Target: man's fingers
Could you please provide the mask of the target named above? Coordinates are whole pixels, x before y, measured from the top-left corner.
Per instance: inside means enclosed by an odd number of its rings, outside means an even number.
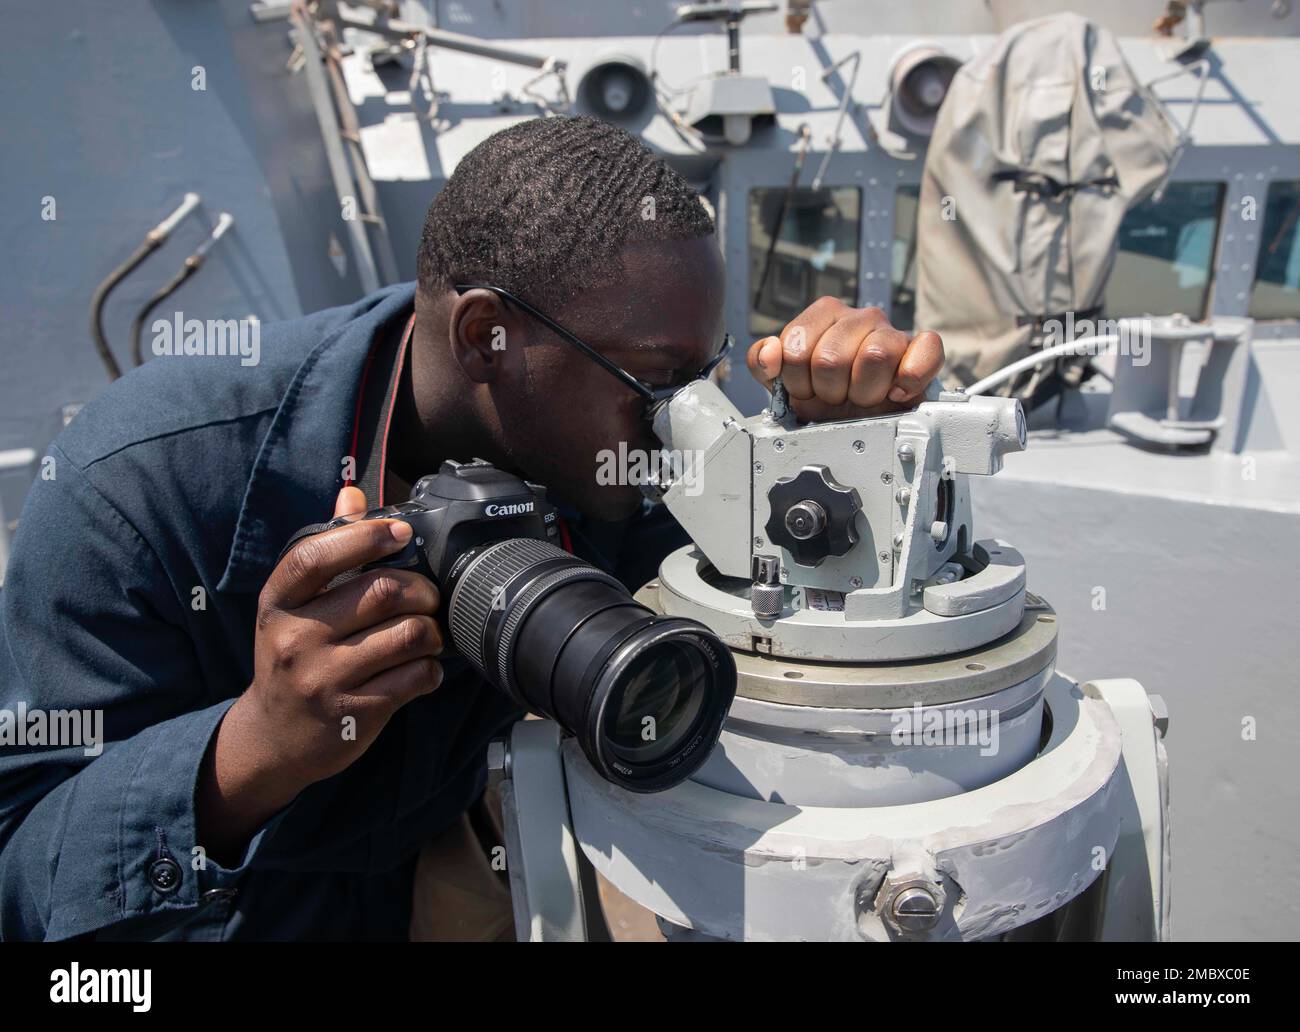
[[[318,620],[329,628],[334,640],[340,640],[397,616],[408,615],[433,615],[439,606],[439,593],[433,582],[423,575],[407,570],[379,569],[366,572],[325,592],[297,610],[298,615],[304,618]]]
[[[422,695],[430,693],[440,686],[443,678],[443,669],[440,663],[428,657],[420,657],[383,671],[361,685],[349,691],[349,695],[360,700],[386,700],[394,710]]]
[[[391,520],[364,520],[303,539],[284,557],[269,578],[265,591],[267,600],[279,609],[294,609],[314,598],[338,575],[400,550],[412,537],[412,528],[406,522]]]
[[[877,341],[870,355],[884,360],[888,358],[882,346],[882,339],[874,332],[884,318],[879,309],[851,310],[827,329],[816,344],[811,362],[812,387],[816,398],[832,406],[843,404],[850,395],[851,376],[857,369],[864,342]],[[898,357],[903,353],[901,344],[898,349]]]
[[[838,299],[823,296],[785,326],[779,338],[769,336],[751,345],[746,361],[754,376],[767,386],[780,375],[792,399],[801,418],[811,418],[809,404],[819,412],[834,412],[847,407],[844,418],[852,418],[853,411],[913,403],[942,369],[944,354],[939,335],[926,330],[909,341],[907,334],[893,328],[880,308],[853,309]]]
[[[908,338],[906,334],[891,327],[884,327],[867,334],[860,342],[854,356],[849,401],[860,407],[871,407],[883,402],[895,381],[897,368],[907,348]]]
[[[784,384],[792,398],[805,399],[814,397],[811,363],[814,350],[822,335],[841,317],[854,311],[838,299],[823,297],[811,305],[785,327],[780,336],[781,346],[781,373]]]
[[[890,400],[901,403],[913,400],[922,393],[929,382],[940,373],[944,360],[944,351],[940,336],[932,331],[922,331],[910,342],[900,363],[889,396]]]
[[[362,490],[354,486],[345,486],[340,491],[337,497],[333,515],[336,518],[365,512],[367,508],[366,496]]]
[[[442,652],[443,644],[440,630],[432,616],[407,615],[393,618],[341,641],[336,647],[336,663],[346,657],[348,683],[358,684],[377,676],[385,670],[415,659],[435,656]]]
[[[815,345],[822,332],[834,323],[837,315],[851,311],[844,303],[832,298],[825,297],[818,300],[784,328],[780,336],[769,336],[754,343],[747,352],[746,361],[751,373],[761,382],[768,387],[780,375],[791,397],[812,397],[809,363]]]
[[[770,386],[773,380],[781,374],[782,360],[782,347],[780,338],[772,335],[752,344],[746,356],[747,365],[752,375],[766,386]]]

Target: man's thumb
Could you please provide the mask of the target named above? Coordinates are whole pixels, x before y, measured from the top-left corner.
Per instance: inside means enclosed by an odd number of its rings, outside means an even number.
[[[366,496],[362,490],[354,486],[349,485],[342,488],[337,496],[334,513],[334,518],[366,512],[367,508]]]

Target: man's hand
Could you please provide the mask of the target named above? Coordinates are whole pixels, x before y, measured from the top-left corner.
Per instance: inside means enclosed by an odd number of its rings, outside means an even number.
[[[912,337],[892,326],[880,308],[854,309],[834,297],[819,298],[786,326],[779,337],[768,337],[753,344],[746,357],[750,372],[769,389],[776,376],[782,377],[797,416],[806,421],[840,420],[887,413],[914,406],[943,365],[943,349],[939,334],[926,330]]]
[[[411,527],[401,521],[367,519],[302,540],[279,562],[260,595],[254,649],[254,681],[223,718],[205,769],[200,800],[201,845],[220,858],[237,852],[250,833],[309,785],[341,771],[360,758],[400,706],[437,688],[443,668],[435,659],[444,646],[434,616],[439,604],[438,590],[425,576],[406,570],[374,569],[330,589],[326,586],[339,575],[398,551],[410,539]],[[336,516],[365,511],[365,496],[354,488],[345,488],[336,504]]]

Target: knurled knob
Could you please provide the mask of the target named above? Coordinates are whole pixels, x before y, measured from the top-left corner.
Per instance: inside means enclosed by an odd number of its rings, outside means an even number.
[[[836,482],[825,465],[805,466],[796,476],[779,480],[768,492],[770,515],[765,528],[769,542],[787,550],[795,562],[804,566],[817,566],[828,556],[845,554],[859,541],[854,519],[862,507],[857,491]]]
[[[784,587],[779,584],[753,584],[751,591],[751,603],[754,614],[760,618],[775,618],[780,616],[784,608]]]

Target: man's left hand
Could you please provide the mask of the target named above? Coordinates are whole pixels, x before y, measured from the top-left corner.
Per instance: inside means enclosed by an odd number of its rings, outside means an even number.
[[[936,332],[922,331],[913,337],[893,327],[880,308],[853,308],[834,297],[821,297],[788,324],[780,334],[753,343],[746,357],[750,372],[769,389],[778,375],[784,380],[795,414],[805,421],[830,421],[882,414],[915,406],[944,363],[942,340]]]

